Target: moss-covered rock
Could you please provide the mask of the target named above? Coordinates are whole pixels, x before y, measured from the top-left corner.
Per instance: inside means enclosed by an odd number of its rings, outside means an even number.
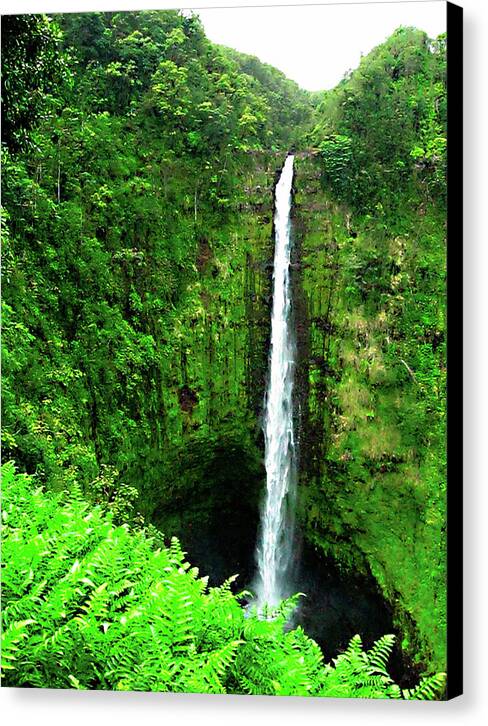
[[[360,217],[337,205],[321,184],[320,159],[311,152],[296,159],[294,223],[297,263],[295,282],[299,345],[298,388],[301,409],[300,506],[305,536],[347,569],[372,573],[392,606],[405,637],[403,645],[427,669],[445,669],[445,483],[444,396],[445,368],[443,298],[445,251],[441,215],[434,205],[419,209],[406,201],[402,216],[394,218],[381,214]]]

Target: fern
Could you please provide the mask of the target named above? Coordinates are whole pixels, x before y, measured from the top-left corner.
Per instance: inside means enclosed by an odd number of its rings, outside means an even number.
[[[437,699],[439,694],[444,690],[446,683],[446,673],[440,673],[427,677],[423,678],[415,688],[402,691],[403,697],[408,700],[433,700]]]
[[[446,683],[444,673],[424,678],[415,689],[401,691],[387,673],[387,662],[395,639],[386,634],[366,653],[358,635],[331,664],[324,664],[321,649],[300,627],[289,631],[287,623],[298,602],[298,594],[267,613],[270,619],[252,609],[244,610],[232,589],[235,577],[230,578],[219,587],[208,588],[208,581],[187,563],[178,539],[155,550],[155,534],[141,527],[131,530],[127,524],[117,525],[111,514],[83,501],[79,488],[72,493],[54,494],[35,488],[32,478],[16,474],[12,465],[3,466],[3,495],[2,533],[4,561],[2,629],[2,673],[5,685],[63,688],[319,696],[420,699],[438,698]]]
[[[15,662],[17,654],[19,650],[19,645],[23,639],[27,638],[27,627],[36,621],[27,619],[29,620],[13,622],[10,626],[2,628],[1,649],[1,665],[2,671],[15,669]]]

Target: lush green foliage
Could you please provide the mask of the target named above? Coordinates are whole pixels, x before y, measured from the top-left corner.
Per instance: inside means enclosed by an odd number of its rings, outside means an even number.
[[[318,123],[312,135],[313,141],[322,152],[324,181],[331,190],[356,211],[373,210],[376,203],[388,207],[412,186],[412,181],[422,180],[424,193],[429,198],[443,203],[446,189],[446,41],[444,35],[432,42],[424,32],[411,28],[399,28],[388,40],[362,59],[358,68],[335,89],[326,93],[318,109]]]
[[[55,26],[44,16],[26,15],[22,16],[6,15],[2,18],[2,58],[7,59],[2,68],[2,140],[14,151],[29,144],[29,133],[49,111],[56,84],[62,82],[67,72],[67,68],[57,49],[59,35]]]
[[[403,647],[427,669],[446,668],[446,563],[445,378],[446,374],[445,307],[446,296],[445,197],[445,41],[441,38],[433,44],[421,31],[400,28],[388,41],[363,58],[358,69],[323,100],[314,134],[318,154],[297,161],[296,223],[301,232],[302,286],[306,311],[302,376],[309,382],[303,407],[305,417],[303,510],[308,536],[347,568],[371,571],[395,609],[397,621],[405,635]]]
[[[255,442],[255,416],[260,403],[266,364],[267,310],[264,302],[270,285],[264,267],[269,255],[273,174],[281,159],[258,150],[288,143],[293,127],[275,124],[271,114],[290,103],[294,85],[267,68],[261,80],[251,74],[260,64],[242,71],[231,53],[208,43],[197,19],[166,12],[67,15],[56,19],[64,30],[64,49],[57,47],[57,64],[67,58],[70,76],[31,134],[29,153],[13,153],[11,145],[3,149],[4,248],[4,400],[4,452],[29,472],[37,472],[54,489],[70,478],[88,490],[104,465],[117,468],[120,483],[139,487],[139,507],[150,515],[164,499],[173,500],[173,484],[185,480],[188,440],[195,440],[195,450],[220,446],[219,441],[237,441],[250,467],[243,473],[248,482],[256,479],[260,455]],[[25,67],[27,50],[15,54],[6,47],[2,65],[13,78]],[[55,36],[54,23],[35,18]]]
[[[163,560],[174,574],[183,563],[177,551],[163,548],[157,558],[142,519],[180,538],[192,553],[210,531],[229,552],[254,539],[258,496],[263,479],[259,418],[267,366],[273,181],[287,149],[312,143],[317,152],[296,159],[297,313],[301,359],[297,387],[302,393],[302,520],[305,536],[346,568],[371,572],[394,608],[405,648],[427,673],[445,670],[445,287],[445,38],[432,42],[422,32],[403,28],[361,61],[360,67],[332,91],[311,97],[271,66],[208,42],[198,19],[173,11],[5,17],[2,43],[3,159],[3,452],[50,491],[68,491],[56,520],[56,497],[38,491],[36,507],[45,501],[59,528],[48,533],[48,515],[39,527],[61,556],[64,521],[73,523],[73,537],[56,572],[66,585],[53,605],[43,564],[32,570],[38,592],[28,583],[11,597],[27,606],[14,617],[7,613],[7,639],[34,647],[47,676],[88,687],[149,687],[170,677],[152,670],[159,657],[153,650],[128,649],[138,668],[106,665],[112,634],[121,660],[127,637],[137,643],[152,628],[170,643],[176,623],[164,627],[146,602],[142,632],[127,630],[117,618],[119,594],[123,612],[142,607],[142,588],[155,586],[160,607],[169,607],[170,595],[156,588]],[[203,619],[216,602],[235,622],[211,642],[202,621],[187,626],[192,635],[164,663],[175,687],[269,692],[325,689],[315,647],[298,630],[284,637],[280,626],[245,618],[228,588],[208,591],[190,570],[180,584]],[[347,670],[352,662],[369,663],[355,641],[327,677],[328,688],[367,694]],[[107,578],[83,584],[69,567],[95,555],[93,536],[107,554]],[[70,610],[69,626],[60,618],[61,598],[82,595],[84,604],[104,582],[85,628],[86,610]],[[51,637],[70,638],[60,674]],[[133,570],[140,590],[116,593]],[[190,642],[196,647],[187,671],[178,659]],[[18,662],[9,678],[37,678]],[[31,623],[36,596],[47,618]],[[250,648],[259,631],[267,661]],[[301,651],[312,654],[301,672],[294,659]],[[103,632],[104,612],[112,614],[110,631]],[[137,563],[128,552],[132,547],[147,564]],[[18,527],[19,547],[29,544]],[[122,557],[125,575],[115,574]]]
[[[12,464],[3,466],[3,610],[2,665],[5,684],[63,688],[170,691],[350,697],[405,698],[435,698],[443,686],[443,675],[424,680],[416,690],[401,692],[385,671],[393,639],[386,635],[368,652],[363,651],[359,637],[353,638],[347,651],[329,665],[324,665],[320,648],[299,628],[284,633],[284,625],[296,601],[282,604],[272,620],[262,620],[242,608],[230,587],[231,579],[218,588],[207,588],[207,581],[186,563],[177,539],[172,539],[170,547],[158,546],[144,530],[130,531],[127,525],[115,525],[112,516],[85,503],[76,489],[59,496],[46,492],[25,475],[15,474]]]

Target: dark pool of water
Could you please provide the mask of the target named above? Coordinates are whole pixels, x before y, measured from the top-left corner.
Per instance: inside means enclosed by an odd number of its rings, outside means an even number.
[[[320,645],[327,662],[346,649],[350,639],[359,633],[366,648],[370,648],[377,639],[385,634],[395,634],[397,641],[388,665],[388,670],[396,682],[403,687],[410,687],[418,682],[418,674],[412,664],[403,654],[400,647],[402,636],[394,626],[392,613],[390,608],[383,598],[373,577],[341,572],[333,562],[326,559],[309,545],[302,546],[301,562],[294,589],[305,594],[293,618],[293,624],[302,626],[306,633]]]
[[[293,624],[302,626],[306,633],[320,645],[327,662],[346,649],[351,637],[360,633],[365,648],[371,647],[375,640],[388,632],[396,636],[397,642],[388,665],[389,672],[400,687],[410,687],[418,682],[418,674],[409,660],[404,657],[399,646],[402,637],[393,624],[392,612],[379,590],[373,577],[342,572],[334,563],[310,545],[303,543],[300,548],[299,563],[292,587],[292,591],[305,593],[293,618]],[[208,529],[200,528],[198,532],[182,532],[181,540],[191,563],[198,566],[202,575],[209,575],[210,586],[220,585],[229,575],[239,574],[234,591],[251,590],[255,572],[254,551],[257,532],[257,521],[247,520],[248,526],[244,526],[242,517],[232,518],[227,515],[225,520],[217,518]]]

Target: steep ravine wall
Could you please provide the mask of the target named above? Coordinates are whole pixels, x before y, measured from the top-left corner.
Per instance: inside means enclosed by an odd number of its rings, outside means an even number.
[[[212,581],[218,582],[237,572],[242,587],[251,580],[258,521],[258,505],[265,480],[261,420],[268,361],[272,285],[274,186],[286,154],[252,152],[248,169],[241,181],[244,194],[238,213],[226,224],[200,242],[197,260],[198,273],[174,332],[180,338],[180,356],[173,359],[170,385],[165,389],[166,427],[167,444],[164,448],[163,476],[156,491],[143,499],[155,503],[154,511],[148,513],[152,520],[163,532],[179,536],[192,562],[211,574]]]
[[[331,557],[344,571],[371,573],[393,610],[397,626],[404,635],[402,646],[407,654],[415,655],[419,669],[445,670],[445,577],[443,512],[445,505],[442,417],[432,413],[431,394],[400,350],[431,349],[442,374],[443,362],[440,347],[424,342],[417,330],[403,331],[401,276],[413,287],[422,245],[434,245],[433,220],[424,211],[405,220],[403,234],[376,226],[374,220],[354,220],[348,210],[334,203],[321,182],[319,157],[311,153],[297,155],[294,200],[295,262],[294,279],[298,342],[297,392],[300,405],[300,519],[305,538],[327,557]]]
[[[209,175],[204,162],[168,154],[157,138],[150,137],[140,146],[124,135],[118,143],[132,150],[131,166],[108,164],[107,186],[101,186],[97,157],[82,160],[87,189],[74,186],[53,202],[49,175],[42,174],[43,185],[32,189],[25,165],[7,166],[9,225],[4,225],[4,277],[8,282],[3,301],[3,455],[51,489],[64,490],[75,484],[93,502],[108,505],[122,522],[140,513],[167,536],[178,535],[191,561],[219,582],[251,565],[256,538],[258,503],[264,482],[263,450],[260,420],[268,358],[273,248],[273,189],[286,154],[254,151],[241,155],[238,167],[216,174],[211,186],[198,189],[198,173]],[[111,159],[113,143],[102,136],[98,153]]]

